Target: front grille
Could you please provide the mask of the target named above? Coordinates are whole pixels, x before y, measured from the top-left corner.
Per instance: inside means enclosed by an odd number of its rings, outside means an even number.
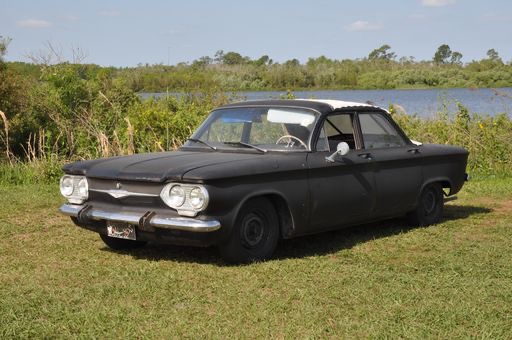
[[[164,185],[159,183],[141,182],[117,181],[111,180],[89,179],[89,201],[100,202],[123,206],[150,207],[157,208],[161,207],[163,208],[167,207],[163,202],[159,196],[161,190]],[[151,196],[141,196],[143,195],[153,195]]]

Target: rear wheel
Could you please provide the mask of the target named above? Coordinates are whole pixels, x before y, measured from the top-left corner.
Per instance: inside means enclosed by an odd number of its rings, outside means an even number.
[[[421,193],[418,204],[415,210],[414,210],[407,215],[410,223],[417,226],[426,226],[438,223],[442,216],[444,200],[443,199],[443,193],[441,185],[437,183],[433,183],[426,186]]]
[[[270,258],[276,248],[279,236],[279,225],[277,212],[271,202],[262,197],[252,199],[245,203],[239,213],[228,241],[220,247],[221,256],[227,261],[233,263],[244,263],[260,261]]]
[[[123,239],[110,237],[106,235],[102,234],[99,234],[103,242],[109,247],[116,250],[128,250],[138,248],[145,246],[148,242],[140,241]]]

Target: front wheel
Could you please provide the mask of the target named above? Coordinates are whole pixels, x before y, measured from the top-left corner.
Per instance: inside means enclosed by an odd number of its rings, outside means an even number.
[[[438,223],[441,218],[443,210],[443,204],[444,204],[442,187],[437,182],[426,186],[421,193],[417,207],[412,211],[408,215],[409,222],[413,225],[418,226],[426,226]]]
[[[273,205],[268,199],[262,198],[254,198],[245,203],[239,213],[229,239],[226,243],[220,246],[220,252],[222,257],[227,261],[233,263],[245,263],[265,260],[271,257],[277,245],[279,236],[279,226],[277,213]]]
[[[99,234],[101,239],[106,245],[112,249],[117,250],[128,250],[138,248],[145,246],[148,242],[132,240],[116,238],[110,237],[106,235],[102,234]]]

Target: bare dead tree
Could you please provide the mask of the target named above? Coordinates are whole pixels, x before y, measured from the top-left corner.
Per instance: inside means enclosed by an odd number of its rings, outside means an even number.
[[[32,63],[46,67],[54,64],[58,64],[68,62],[75,64],[82,64],[87,58],[87,53],[79,46],[70,45],[70,49],[71,53],[71,59],[68,60],[64,55],[62,46],[56,46],[49,41],[44,44],[44,48],[25,54],[25,57],[29,59]]]
[[[72,45],[71,47],[72,59],[72,63],[77,64],[81,64],[87,59],[87,55],[86,51],[85,51],[77,45],[77,46]]]

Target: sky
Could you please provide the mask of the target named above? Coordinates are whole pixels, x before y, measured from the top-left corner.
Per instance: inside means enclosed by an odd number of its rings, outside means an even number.
[[[172,65],[182,62],[190,62],[203,56],[213,56],[218,50],[235,51],[254,60],[265,54],[278,63],[295,58],[305,63],[309,57],[325,56],[334,59],[353,59],[366,57],[374,49],[386,44],[399,56],[412,56],[419,60],[430,60],[440,44],[448,44],[452,50],[463,54],[463,62],[485,58],[488,50],[493,47],[506,62],[512,61],[512,0],[395,0],[379,1],[359,0],[355,1],[329,0],[261,0],[254,1],[230,0],[201,1],[197,0],[146,0],[142,1],[98,0],[18,0],[14,1],[0,0],[0,36],[12,38],[5,60],[30,62],[29,56],[46,56],[50,44],[63,61],[72,61],[73,55],[81,57],[83,62],[120,67],[162,63]]]

